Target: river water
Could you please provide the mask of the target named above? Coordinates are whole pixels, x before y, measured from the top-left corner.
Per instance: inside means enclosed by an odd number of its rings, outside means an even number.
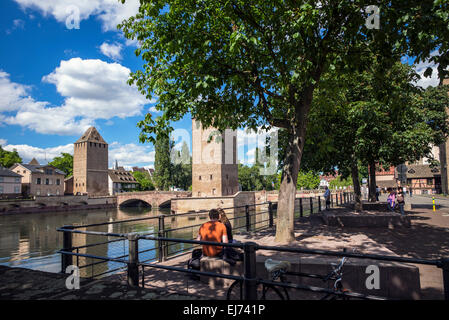
[[[56,229],[65,225],[84,225],[125,220],[138,218],[153,217],[160,215],[168,215],[165,219],[165,229],[192,226],[186,229],[170,232],[167,236],[186,239],[192,239],[198,231],[197,225],[207,221],[207,217],[198,215],[186,216],[177,219],[169,217],[169,209],[129,208],[122,209],[109,209],[46,213],[5,215],[0,217],[0,264],[15,267],[20,267],[51,272],[61,272],[61,255],[56,252],[62,248],[62,232],[57,232]],[[84,228],[79,230],[100,231],[114,233],[126,233],[130,232],[149,233],[158,231],[158,218],[139,221],[127,222]],[[128,241],[118,241],[102,245],[79,249],[78,253],[101,256],[116,257],[127,255],[128,251]],[[81,276],[97,275],[119,267],[124,267],[121,263],[108,262],[86,267],[81,269]],[[89,244],[103,242],[118,239],[111,237],[73,234],[73,246],[78,247]],[[151,250],[139,255],[140,261],[158,259],[158,250]],[[139,251],[149,250],[156,246],[155,241],[139,240]],[[174,244],[169,247],[169,253],[174,253],[188,248],[188,244]],[[81,257],[73,260],[81,266],[100,261],[94,259]]]
[[[102,224],[77,230],[99,231],[107,233],[125,233],[134,232],[157,235],[159,224],[157,216],[164,216],[164,230],[172,229],[164,235],[169,238],[192,239],[196,237],[200,225],[208,220],[207,214],[198,214],[194,213],[175,217],[170,214],[170,209],[130,208],[106,209],[27,214],[0,215],[0,265],[26,268],[50,272],[61,272],[61,256],[57,251],[62,249],[63,239],[63,233],[55,230],[65,225],[82,226],[94,224]],[[128,241],[124,239],[97,235],[72,234],[72,244],[76,253],[113,258],[127,259],[128,251]],[[112,271],[117,272],[126,265],[119,262],[107,262],[89,257],[74,257],[72,262],[80,267],[80,275],[84,277],[110,275]],[[157,260],[159,254],[156,241],[148,240],[139,240],[139,262],[149,262]],[[245,218],[243,213],[227,214],[232,221],[234,232],[245,227]],[[167,248],[168,255],[174,255],[192,247],[191,244],[171,242]],[[268,217],[267,212],[256,217],[266,226]],[[136,221],[126,221],[124,220],[146,218]],[[108,243],[92,246],[88,245],[108,242]]]

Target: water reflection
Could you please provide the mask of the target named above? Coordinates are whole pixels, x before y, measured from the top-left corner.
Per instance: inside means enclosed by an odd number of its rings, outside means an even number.
[[[175,218],[170,216],[169,209],[125,208],[121,209],[109,209],[33,214],[23,214],[0,216],[0,264],[52,272],[61,272],[61,256],[56,252],[62,248],[62,233],[55,230],[60,227],[66,225],[84,225],[108,222],[121,221],[130,219],[155,217],[161,215],[167,215],[164,219],[164,229],[171,229],[184,228],[180,230],[174,230],[166,233],[165,237],[188,239],[196,237],[199,225],[208,220],[207,214],[190,214]],[[94,235],[73,234],[73,247],[81,247],[75,251],[84,254],[121,258],[127,258],[128,252],[128,241],[117,238]],[[112,233],[123,233],[136,232],[157,235],[159,224],[158,218],[129,222],[125,222],[89,227],[88,230]],[[89,258],[80,257],[74,259],[73,263],[81,266],[81,276],[98,275],[125,266],[121,263],[113,262],[94,264],[101,261]],[[159,258],[156,241],[146,240],[139,240],[139,261],[151,261]],[[178,243],[170,243],[166,252],[171,255],[192,247],[190,244]],[[232,219],[234,215],[228,215],[236,231],[245,224],[245,215],[243,211],[236,215],[239,219]],[[261,215],[256,218],[251,216],[251,224],[260,222],[266,225],[267,215]],[[88,245],[113,240],[120,240],[105,244],[85,247]]]

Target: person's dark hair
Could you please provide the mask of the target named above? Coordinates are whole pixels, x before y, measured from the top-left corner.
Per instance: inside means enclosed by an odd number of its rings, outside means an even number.
[[[218,220],[220,215],[218,210],[216,209],[211,209],[209,212],[209,216],[211,220]]]
[[[229,223],[229,219],[228,219],[224,210],[220,208],[219,210],[218,208],[219,216],[220,214],[220,219],[218,220],[224,224]]]

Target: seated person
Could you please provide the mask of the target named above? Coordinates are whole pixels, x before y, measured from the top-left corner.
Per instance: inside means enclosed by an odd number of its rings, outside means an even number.
[[[205,223],[200,227],[197,239],[199,241],[204,241],[217,242],[228,243],[227,229],[225,225],[219,221],[219,212],[215,209],[211,209],[209,212],[210,221]],[[221,246],[204,245],[202,250],[204,256],[215,257],[222,257],[224,252]]]
[[[226,214],[224,210],[220,208],[218,211],[220,215],[219,221],[223,223],[225,226],[227,231],[228,241],[229,243],[233,243],[232,226],[229,220],[226,215]]]

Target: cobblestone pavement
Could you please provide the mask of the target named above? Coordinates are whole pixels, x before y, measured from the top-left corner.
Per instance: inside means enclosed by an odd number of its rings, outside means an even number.
[[[0,299],[199,299],[225,299],[227,286],[211,287],[200,281],[192,280],[184,273],[145,267],[145,289],[134,289],[126,286],[126,274],[117,274],[101,280],[82,280],[80,290],[67,290],[65,286],[66,275],[48,273],[17,268],[0,267]],[[407,212],[410,216],[412,223],[410,228],[353,228],[331,227],[319,224],[311,224],[307,218],[297,222],[295,226],[295,241],[292,246],[330,250],[339,250],[343,248],[356,248],[362,253],[374,253],[428,259],[438,259],[442,257],[449,257],[449,216],[442,204],[436,212],[428,209],[428,199],[416,196],[413,203],[427,207],[419,207]],[[416,265],[420,270],[421,295],[423,299],[443,299],[442,272],[437,267]],[[259,232],[234,236],[239,241],[253,241],[265,245],[277,245],[274,241],[274,230],[267,229]],[[163,264],[185,268],[189,256],[184,255]],[[316,295],[304,291],[297,299],[315,299]]]
[[[137,299],[142,300],[181,300],[200,299],[200,297],[192,295],[185,295],[169,292],[165,290],[137,289],[128,287],[118,282],[85,279],[80,282],[80,288],[77,290],[71,290],[67,289],[65,283],[68,275],[55,273],[51,273],[20,268],[13,268],[0,266],[0,300],[87,300],[133,300]]]

